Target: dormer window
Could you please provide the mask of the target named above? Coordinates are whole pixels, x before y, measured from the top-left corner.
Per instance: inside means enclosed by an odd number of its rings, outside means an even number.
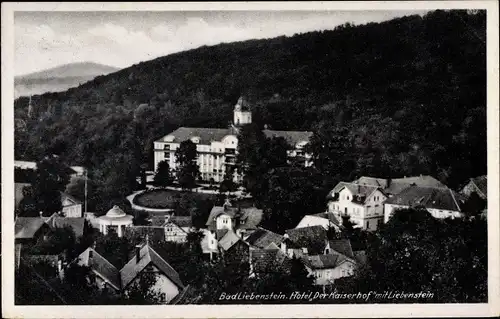
[[[174,140],[175,137],[173,135],[169,135],[165,137],[164,136],[164,141],[169,142],[175,141]]]
[[[198,144],[200,142],[200,138],[198,137],[192,137],[191,140],[193,143]]]

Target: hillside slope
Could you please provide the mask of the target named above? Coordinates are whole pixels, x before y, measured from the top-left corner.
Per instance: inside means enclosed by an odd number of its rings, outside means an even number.
[[[275,129],[315,130],[323,124],[346,127],[353,148],[352,153],[356,160],[356,174],[390,175],[431,174],[452,185],[458,185],[463,179],[486,173],[486,53],[485,12],[471,14],[465,11],[433,11],[424,17],[412,16],[359,26],[344,25],[330,31],[313,32],[286,37],[224,44],[182,52],[141,63],[108,75],[102,76],[65,92],[35,96],[32,102],[40,115],[50,107],[58,109],[58,117],[27,125],[29,129],[52,137],[41,143],[29,134],[16,134],[16,156],[35,157],[47,150],[56,147],[75,162],[101,163],[105,157],[117,154],[122,136],[135,135],[142,147],[144,160],[151,161],[151,141],[179,126],[226,127],[231,117],[232,107],[240,95],[246,95],[253,107],[255,121]],[[26,118],[28,98],[15,100],[16,118]],[[92,149],[100,150],[99,154],[93,154]]]
[[[97,76],[104,75],[115,72],[120,69],[105,65],[89,62],[75,63],[67,64],[41,71],[14,77],[15,87],[15,97],[38,94],[42,94],[48,92],[57,92],[66,90],[72,87],[78,86],[93,79]]]

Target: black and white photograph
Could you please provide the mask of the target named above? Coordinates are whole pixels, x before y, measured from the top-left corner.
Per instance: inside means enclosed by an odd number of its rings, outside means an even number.
[[[4,317],[38,318],[42,313],[15,311],[30,306],[63,306],[64,314],[53,311],[52,316],[92,317],[83,311],[72,313],[71,306],[92,306],[92,316],[117,317],[100,311],[100,306],[119,306],[121,319],[140,315],[139,306],[169,306],[154,316],[191,317],[188,306],[237,306],[247,309],[263,306],[285,310],[261,315],[294,317],[293,309],[329,309],[330,316],[338,312],[334,306],[350,305],[348,315],[377,316],[377,307],[402,307],[410,317],[412,306],[443,305],[441,313],[453,314],[455,305],[481,306],[483,316],[499,314],[498,269],[499,195],[498,180],[498,39],[491,40],[491,22],[496,22],[498,37],[498,3],[493,1],[455,2],[456,8],[446,7],[446,1],[428,7],[407,2],[393,8],[377,7],[374,3],[326,4],[247,3],[186,4],[177,6],[110,4],[73,6],[69,3],[11,4],[2,7],[2,83],[2,121],[2,295],[13,303]],[[207,310],[196,315],[219,317],[224,314]],[[234,317],[252,314],[241,309]]]

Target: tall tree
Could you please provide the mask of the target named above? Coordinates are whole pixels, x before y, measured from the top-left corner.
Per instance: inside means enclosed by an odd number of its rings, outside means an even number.
[[[196,182],[197,178],[200,174],[198,165],[197,164],[197,157],[196,144],[189,140],[181,142],[179,148],[175,151],[176,160],[178,165],[177,174],[177,178],[180,185],[183,189],[190,189],[196,186]]]
[[[32,186],[33,192],[33,197],[36,203],[36,210],[43,212],[44,216],[49,216],[54,213],[61,211],[62,207],[61,198],[61,194],[65,189],[69,181],[69,167],[64,164],[58,156],[47,156],[47,157],[38,162]]]
[[[170,168],[168,161],[161,161],[158,165],[157,171],[154,177],[154,181],[156,185],[161,186],[167,186],[171,184],[173,180],[173,177],[171,173]]]

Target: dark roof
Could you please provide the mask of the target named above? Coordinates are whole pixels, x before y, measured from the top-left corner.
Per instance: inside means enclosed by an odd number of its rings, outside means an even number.
[[[135,238],[140,238],[144,239],[147,235],[149,240],[156,242],[161,242],[165,241],[165,228],[157,226],[130,226],[124,228],[124,236],[130,239]]]
[[[224,251],[226,251],[230,249],[233,245],[237,243],[241,239],[234,233],[235,232],[231,230],[227,232],[226,233],[221,239],[220,239],[218,243],[220,247],[222,247]]]
[[[262,249],[268,247],[270,243],[274,243],[279,246],[284,239],[285,238],[281,235],[273,232],[262,228],[257,228],[247,239],[246,237],[246,241],[251,245]]]
[[[345,256],[341,254],[327,254],[325,255],[321,255],[303,256],[302,259],[305,265],[313,269],[318,269],[335,268],[341,264],[345,261],[350,259]]]
[[[224,229],[220,229],[216,230],[215,234],[216,236],[214,237],[218,240],[219,240],[224,237],[229,230],[230,229],[225,228]]]
[[[193,137],[200,137],[200,144],[209,144],[213,141],[221,141],[224,137],[228,135],[232,135],[236,136],[237,132],[231,128],[201,128],[185,127],[181,127],[176,130],[168,134],[157,141],[158,142],[165,142],[164,138],[168,136],[173,136],[174,138],[173,142],[178,143],[191,139]]]
[[[165,226],[165,225],[167,221],[170,217],[168,216],[152,216],[150,219],[151,223],[151,226],[156,226],[161,227]]]
[[[83,252],[73,261],[79,265],[88,267],[95,272],[100,276],[111,284],[115,289],[120,290],[121,286],[120,273],[118,269],[102,256],[93,249],[94,248],[89,247]],[[90,252],[92,252],[92,258],[90,258]]]
[[[149,244],[145,244],[140,250],[140,259],[138,263],[135,256],[131,258],[131,259],[120,271],[122,287],[124,288],[128,286],[137,276],[144,269],[149,265],[152,264],[155,266],[164,274],[175,284],[181,289],[185,287],[180,279],[179,275],[175,269],[170,266]]]
[[[250,260],[253,268],[253,272],[258,273],[263,273],[276,272],[280,271],[278,265],[284,265],[288,258],[278,249],[255,249],[250,251]]]
[[[479,176],[471,179],[478,189],[482,194],[485,197],[487,197],[487,175],[482,175],[484,176]]]
[[[307,248],[308,254],[318,254],[323,253],[327,240],[327,233],[323,226],[316,225],[318,226],[312,226],[297,228],[286,230],[286,234],[291,242],[298,246],[303,248]]]
[[[219,216],[223,214],[226,214],[230,216],[230,217],[234,217],[238,212],[239,211],[237,207],[230,206],[224,205],[226,206],[214,206],[211,211],[206,223],[206,226],[208,226],[208,228],[212,230],[215,229],[215,219]]]
[[[331,212],[321,212],[323,213],[319,213],[311,215],[312,216],[328,219],[329,221],[335,225],[340,226],[341,224],[340,222],[335,215]]]
[[[168,221],[173,223],[180,227],[188,228],[192,227],[192,220],[191,216],[171,216],[169,220]]]
[[[329,243],[331,249],[338,253],[350,258],[354,258],[354,255],[352,249],[351,244],[349,239],[338,239],[336,240],[330,240]]]
[[[352,183],[364,185],[375,186],[382,188],[385,193],[393,195],[399,193],[408,187],[412,185],[424,187],[446,188],[447,187],[438,180],[431,176],[427,175],[422,175],[416,176],[389,179],[378,178],[363,176]]]
[[[240,217],[239,218],[239,223],[236,228],[243,229],[256,229],[262,220],[263,216],[263,211],[262,209],[258,209],[254,207],[250,207],[248,208],[242,208],[240,213],[241,213]]]
[[[388,199],[385,203],[412,207],[418,206],[422,206],[426,208],[440,209],[460,212],[461,210],[457,200],[463,198],[449,188],[437,188],[412,186],[407,188],[400,193]]]
[[[346,188],[352,193],[354,197],[352,201],[357,203],[364,204],[370,195],[378,189],[383,193],[382,189],[380,187],[367,185],[362,185],[353,183],[340,182],[336,186],[330,193],[329,198],[334,198],[334,194],[338,193]]]
[[[38,230],[44,225],[44,219],[37,217],[17,217],[15,221],[15,239],[32,239],[35,235]]]
[[[63,228],[68,226],[72,228],[77,238],[83,235],[84,229],[85,218],[71,218],[61,217],[57,214],[53,214],[52,216],[45,221],[45,223],[47,223],[51,229],[59,228]]]
[[[312,137],[313,133],[308,131],[287,131],[267,130],[263,130],[264,135],[269,138],[276,137],[283,137],[291,146],[295,146],[297,144],[301,142],[308,142],[311,137]]]

